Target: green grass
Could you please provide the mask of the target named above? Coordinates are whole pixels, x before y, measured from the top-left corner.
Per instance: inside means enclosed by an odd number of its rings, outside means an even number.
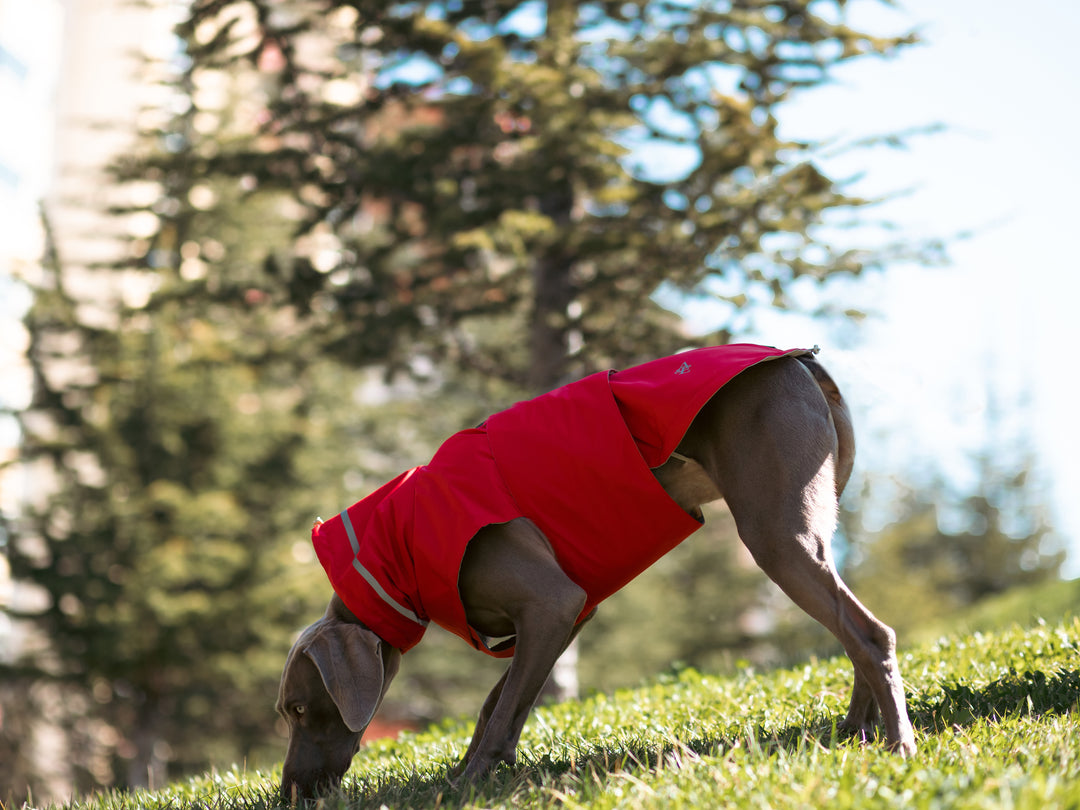
[[[663,808],[669,810],[726,807],[749,808],[1080,808],[1080,619],[1066,618],[1057,623],[942,639],[902,653],[901,662],[920,753],[906,761],[885,752],[879,744],[836,739],[835,724],[845,712],[851,666],[843,659],[815,661],[794,669],[717,678],[689,671],[644,687],[545,707],[535,712],[525,728],[516,767],[502,767],[476,788],[452,789],[444,776],[468,744],[472,721],[450,722],[394,742],[383,741],[360,751],[341,791],[321,803],[322,808]],[[179,783],[157,793],[112,794],[72,806],[89,810],[144,808],[247,810],[276,807],[274,792],[278,774],[227,772]]]

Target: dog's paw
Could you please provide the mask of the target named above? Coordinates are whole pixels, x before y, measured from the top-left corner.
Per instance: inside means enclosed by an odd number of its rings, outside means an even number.
[[[516,764],[516,755],[487,757],[476,754],[468,760],[463,760],[451,769],[450,773],[451,785],[456,788],[478,783],[492,773],[501,764],[512,766]]]
[[[875,724],[871,723],[858,723],[845,721],[837,724],[837,732],[840,737],[844,739],[853,739],[864,745],[873,741],[877,736],[877,728]]]
[[[909,758],[914,756],[917,752],[917,748],[913,734],[889,744],[888,749],[892,752],[904,758]]]
[[[468,758],[464,758],[457,763],[449,768],[447,774],[448,779],[452,785],[456,785],[457,782],[464,773],[468,764]]]

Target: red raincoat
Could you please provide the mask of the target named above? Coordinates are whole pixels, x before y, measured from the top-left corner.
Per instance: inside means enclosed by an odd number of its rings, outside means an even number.
[[[483,426],[454,434],[439,449],[429,464],[407,471],[313,531],[313,545],[335,591],[356,616],[386,641],[404,651],[417,644],[431,619],[491,655],[503,657],[513,654],[513,639],[491,648],[487,639],[468,626],[458,590],[458,574],[467,543],[482,527],[528,516],[546,534],[565,573],[588,593],[584,616],[702,525],[673,502],[650,471],[668,461],[698,412],[719,389],[746,368],[778,357],[810,354],[809,350],[781,350],[746,343],[692,350],[620,371],[598,373],[492,415]]]

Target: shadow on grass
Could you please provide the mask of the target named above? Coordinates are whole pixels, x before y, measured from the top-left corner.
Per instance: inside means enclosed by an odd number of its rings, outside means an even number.
[[[611,774],[643,774],[658,769],[680,769],[702,756],[719,756],[738,748],[751,750],[761,757],[769,757],[782,750],[795,752],[817,745],[827,747],[838,740],[831,722],[820,727],[790,726],[778,731],[767,731],[761,727],[747,727],[745,735],[721,736],[705,735],[692,738],[638,743],[616,740],[603,745],[587,744],[576,752],[563,756],[535,755],[521,748],[516,766],[501,765],[488,777],[477,785],[452,786],[444,772],[435,776],[394,779],[378,784],[368,780],[359,780],[345,788],[342,796],[348,800],[342,807],[386,807],[392,810],[420,810],[512,804],[530,805],[537,795],[563,792],[574,783],[602,783]]]
[[[746,734],[731,736],[705,736],[669,742],[635,744],[618,741],[563,757],[534,756],[522,749],[516,767],[502,766],[479,785],[451,787],[445,772],[377,783],[365,779],[348,785],[337,800],[324,803],[323,808],[343,807],[450,808],[510,802],[513,798],[564,787],[569,774],[579,781],[618,772],[643,773],[658,768],[679,767],[698,756],[722,756],[733,749],[743,748],[764,756],[798,752],[812,747],[831,748],[844,738],[836,730],[840,717],[823,722],[789,726],[782,729],[746,728]],[[1013,671],[1006,677],[977,688],[963,683],[943,684],[939,691],[907,700],[914,725],[927,735],[989,719],[1066,713],[1077,710],[1080,699],[1080,670],[1062,670],[1051,674]]]
[[[1012,670],[1009,675],[983,686],[975,688],[963,683],[943,685],[939,695],[908,701],[913,723],[925,733],[934,733],[955,727],[964,727],[984,719],[996,719],[1012,716],[1040,716],[1046,714],[1063,714],[1075,710],[1080,699],[1080,670],[1062,670],[1049,674],[1038,671],[1027,671],[1022,673]]]

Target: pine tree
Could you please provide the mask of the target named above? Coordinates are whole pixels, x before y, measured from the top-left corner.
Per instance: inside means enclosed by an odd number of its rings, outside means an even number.
[[[160,785],[168,770],[188,772],[224,762],[270,760],[281,755],[273,730],[273,695],[291,634],[325,604],[325,581],[308,567],[297,573],[296,563],[313,557],[304,530],[318,509],[314,491],[334,505],[346,501],[343,475],[353,458],[336,450],[351,430],[348,396],[359,375],[304,351],[303,335],[289,311],[276,307],[258,283],[266,252],[290,233],[291,223],[272,194],[250,194],[242,182],[214,183],[181,171],[151,168],[118,178],[154,185],[157,193],[144,210],[158,223],[153,236],[133,238],[116,270],[155,291],[143,307],[98,301],[108,318],[85,319],[86,301],[69,291],[82,278],[52,249],[31,289],[34,301],[25,318],[36,390],[30,406],[18,416],[23,436],[20,459],[34,485],[34,496],[13,524],[6,550],[13,578],[43,594],[45,606],[6,611],[26,627],[33,642],[9,670],[27,679],[61,684],[69,705],[62,712],[79,787]],[[210,144],[190,109],[146,144],[150,156],[162,142],[173,156],[228,147],[228,137]],[[141,209],[117,208],[121,217]]]
[[[84,689],[92,715],[112,730],[113,782],[136,785],[165,758],[183,770],[256,754],[267,737],[273,691],[292,629],[310,620],[327,586],[309,556],[304,577],[291,564],[311,551],[297,534],[317,511],[344,506],[402,468],[428,459],[437,439],[521,398],[598,368],[619,367],[730,333],[690,338],[656,295],[712,295],[733,311],[756,299],[787,307],[791,281],[859,272],[878,261],[871,253],[836,251],[816,237],[815,225],[864,203],[815,167],[815,145],[778,137],[778,117],[789,95],[826,80],[832,67],[860,56],[892,53],[911,38],[878,39],[843,23],[845,2],[584,3],[453,0],[446,2],[195,0],[177,34],[184,51],[172,86],[177,114],[119,169],[118,180],[153,184],[156,233],[131,243],[128,260],[113,269],[151,278],[156,290],[145,307],[116,313],[115,329],[86,326],[65,286],[65,264],[54,256],[27,318],[37,389],[23,420],[26,461],[52,471],[52,485],[25,514],[10,545],[13,575],[50,595],[46,610],[27,616],[47,643],[30,670]],[[693,158],[682,170],[637,160],[644,141],[676,146]],[[434,661],[412,678],[421,691],[450,676]],[[386,408],[354,394],[373,378],[389,404]]]
[[[889,54],[912,38],[877,38],[844,24],[845,2],[620,2],[381,2],[322,0],[281,7],[238,0],[200,0],[182,29],[191,45],[191,76],[229,64],[261,68],[270,99],[255,149],[203,157],[186,170],[202,175],[251,176],[256,183],[290,190],[304,212],[299,230],[306,238],[321,234],[334,246],[314,267],[300,258],[277,277],[297,302],[332,302],[334,314],[320,338],[325,349],[353,364],[382,363],[405,368],[421,355],[436,364],[478,369],[534,393],[593,370],[667,353],[690,342],[674,316],[655,302],[658,289],[721,297],[734,309],[755,298],[789,306],[786,288],[795,278],[859,272],[873,259],[867,253],[835,251],[815,237],[814,227],[830,214],[863,204],[814,166],[814,145],[778,137],[778,111],[790,95],[826,80],[834,66],[866,54]],[[640,161],[630,145],[647,142],[679,146],[693,157],[693,167],[679,171]],[[515,322],[509,343],[484,325],[499,319]],[[729,292],[719,296],[711,284],[719,279]]]
[[[154,312],[121,312],[115,331],[81,324],[62,266],[53,263],[25,319],[33,341],[29,355],[36,381],[33,402],[19,417],[24,435],[21,461],[34,471],[35,495],[18,522],[7,552],[13,577],[47,595],[45,609],[14,613],[48,644],[32,646],[19,668],[88,695],[91,718],[106,724],[104,750],[73,752],[75,759],[114,758],[116,764],[106,783],[139,785],[163,779],[167,762],[184,771],[216,762],[243,759],[275,746],[267,737],[267,715],[289,632],[317,609],[311,594],[320,581],[292,572],[290,547],[304,539],[296,530],[310,520],[306,484],[314,460],[307,454],[323,444],[311,422],[328,422],[310,410],[313,399],[330,400],[311,372],[279,362],[254,366],[238,358],[237,341],[248,351],[267,331],[264,313],[251,313],[248,333],[230,333],[238,319],[222,325],[175,302]],[[96,787],[100,774],[84,768],[82,787]]]
[[[453,2],[388,3],[323,0],[282,7],[236,0],[195,1],[181,31],[190,48],[192,84],[205,72],[258,73],[266,107],[251,148],[185,159],[184,170],[206,177],[238,177],[291,195],[301,213],[293,257],[270,263],[263,283],[306,318],[310,344],[349,364],[381,366],[389,377],[434,369],[428,377],[493,394],[492,410],[600,368],[624,366],[701,342],[726,342],[732,331],[691,338],[658,297],[709,296],[733,315],[752,300],[790,307],[787,289],[794,280],[859,272],[880,260],[867,251],[837,251],[817,237],[816,224],[865,204],[816,168],[814,144],[779,138],[779,114],[787,97],[827,80],[833,67],[854,58],[892,53],[913,38],[877,38],[844,24],[845,3],[703,3]],[[640,159],[645,143],[678,149],[692,161],[679,169]]]

